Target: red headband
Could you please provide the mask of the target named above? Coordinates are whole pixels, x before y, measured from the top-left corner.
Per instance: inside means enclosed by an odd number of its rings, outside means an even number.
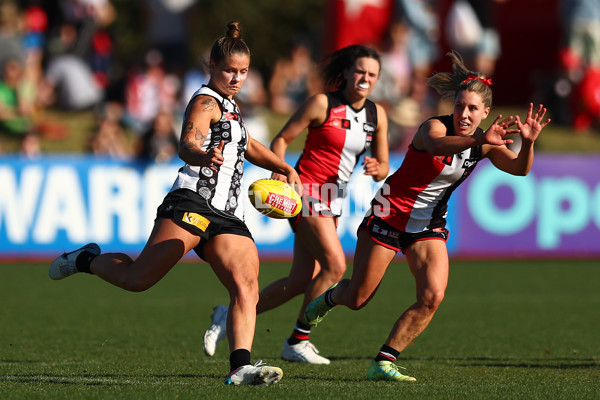
[[[492,79],[490,78],[482,78],[474,75],[470,75],[461,82],[465,82],[477,79],[486,84],[489,86],[493,85],[492,84]]]

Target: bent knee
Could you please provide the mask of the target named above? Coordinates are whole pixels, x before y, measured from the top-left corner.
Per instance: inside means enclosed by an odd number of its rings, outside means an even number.
[[[229,287],[230,296],[234,301],[244,303],[251,303],[255,305],[258,303],[259,295],[259,285],[257,279],[244,279],[242,280],[235,280],[230,288]]]
[[[343,263],[334,268],[332,272],[333,277],[332,275],[333,280],[337,282],[341,280],[343,277],[346,271],[346,265],[347,264]]]
[[[441,290],[429,290],[424,293],[420,301],[422,308],[426,309],[430,312],[435,312],[441,304],[445,296],[445,291]]]
[[[343,277],[346,271],[347,267],[344,259],[342,259],[329,262],[327,268],[324,268],[321,273],[327,275],[329,279],[333,282],[339,282]]]
[[[371,298],[370,296],[363,295],[357,294],[359,295],[353,295],[349,300],[347,303],[348,308],[352,310],[359,310],[366,306],[369,302]]]

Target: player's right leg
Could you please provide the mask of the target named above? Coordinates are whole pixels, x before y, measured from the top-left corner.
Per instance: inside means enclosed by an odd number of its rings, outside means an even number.
[[[390,361],[377,361],[373,360],[367,372],[367,380],[379,381],[382,380],[404,382],[415,382],[416,378],[406,375],[405,375],[400,372],[400,368],[402,368]]]
[[[261,360],[253,365],[248,364],[237,368],[229,373],[225,380],[225,384],[230,385],[253,385],[268,386],[277,383],[283,376],[283,372],[280,368],[264,365]]]
[[[238,234],[220,234],[213,237],[204,244],[203,251],[204,257],[229,293],[230,301],[227,317],[227,334],[230,352],[230,371],[225,381],[226,384],[270,384],[278,382],[283,374],[280,368],[262,365],[260,362],[252,365],[250,361],[256,321],[256,307],[259,295],[259,288],[258,279],[259,267],[258,252],[254,243],[250,236],[246,237]]]
[[[326,289],[340,280],[346,270],[346,262],[344,252],[336,231],[336,218],[327,216],[303,216],[295,226],[294,265],[288,281],[292,282],[298,277],[293,273],[298,270],[303,272],[302,277],[308,280],[303,287],[303,302],[291,334],[285,341],[281,353],[282,358],[289,361],[304,362],[314,364],[330,364],[329,360],[321,355],[314,344],[310,342],[311,326],[305,319],[305,309],[307,304]],[[262,303],[263,293],[261,293],[261,300],[258,304]]]
[[[309,303],[306,308],[305,315],[307,322],[314,326],[320,322],[335,305],[344,305],[353,310],[357,310],[365,306],[374,295],[390,263],[397,252],[374,242],[366,231],[359,231],[351,278],[340,281],[337,287],[332,287]]]

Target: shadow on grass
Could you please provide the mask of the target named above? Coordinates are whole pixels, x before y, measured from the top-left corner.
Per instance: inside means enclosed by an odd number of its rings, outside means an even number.
[[[64,385],[103,386],[119,386],[155,384],[160,385],[186,385],[185,380],[190,379],[189,385],[196,384],[198,379],[223,379],[223,375],[209,374],[191,374],[153,375],[141,376],[121,374],[87,374],[79,376],[71,374],[67,375],[55,374],[32,374],[9,374],[0,376],[0,382],[40,383]],[[173,381],[173,379],[181,379],[184,381]]]
[[[587,358],[587,359],[556,358],[548,359],[543,358],[527,359],[504,358],[490,357],[470,357],[466,358],[462,357],[404,357],[399,359],[399,363],[410,361],[427,361],[456,362],[459,367],[479,367],[483,366],[496,367],[529,368],[568,369],[577,369],[596,368],[600,367],[600,360]],[[369,361],[373,359],[372,357],[328,357],[332,361]]]
[[[28,373],[22,374],[17,373],[0,375],[0,383],[14,383],[64,385],[83,386],[97,386],[167,385],[184,386],[197,384],[199,380],[210,379],[222,380],[223,376],[219,374],[158,374],[144,375],[122,374],[94,374],[84,373],[80,375],[74,374],[48,374]],[[570,370],[581,369],[594,369],[600,367],[600,361],[596,359],[576,359],[566,358],[546,359],[542,358],[524,359],[488,357],[417,357],[413,358],[402,358],[399,362],[434,362],[454,363],[456,367],[485,367],[531,369]],[[307,375],[306,371],[296,374],[291,372],[287,379],[327,382],[343,382],[354,383],[363,379],[343,378],[336,376],[323,376],[315,371]],[[332,357],[331,361],[371,361],[371,357]],[[36,363],[31,360],[1,360],[6,363]]]
[[[479,367],[483,366],[488,367],[499,367],[504,368],[508,367],[513,368],[529,368],[552,369],[588,369],[600,367],[600,363],[596,360],[588,359],[581,360],[561,359],[546,360],[542,359],[520,360],[493,360],[481,360],[473,362],[467,362],[458,365],[462,367]]]
[[[564,358],[533,358],[529,359],[513,358],[483,357],[426,357],[422,358],[404,358],[401,360],[412,361],[433,361],[456,362],[458,367],[477,367],[486,366],[490,367],[531,368],[556,369],[579,369],[596,368],[600,367],[600,360],[591,358],[579,359],[563,357]]]

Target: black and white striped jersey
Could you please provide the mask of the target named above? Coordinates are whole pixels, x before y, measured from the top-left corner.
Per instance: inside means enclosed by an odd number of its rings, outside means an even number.
[[[225,142],[222,155],[224,159],[223,164],[215,166],[217,172],[207,167],[194,166],[187,164],[179,170],[177,178],[171,190],[172,191],[183,188],[195,191],[209,202],[216,209],[244,220],[244,211],[242,199],[240,198],[245,154],[248,143],[248,135],[238,107],[232,99],[225,98],[207,86],[203,86],[193,94],[192,99],[199,95],[206,95],[215,98],[222,111],[222,117],[218,122],[212,125],[201,149],[205,151],[218,146],[221,141]]]

